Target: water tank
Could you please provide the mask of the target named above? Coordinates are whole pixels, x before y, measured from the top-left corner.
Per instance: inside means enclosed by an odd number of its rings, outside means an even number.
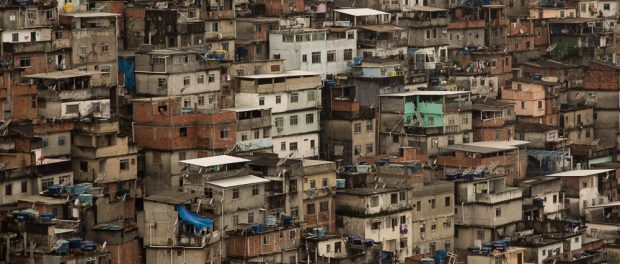
[[[277,216],[273,215],[270,214],[266,216],[266,220],[265,221],[267,226],[275,226],[276,224],[276,217]]]
[[[345,189],[346,187],[346,179],[336,179],[336,185],[337,189]]]
[[[362,57],[354,57],[353,60],[353,64],[356,65],[361,65],[362,63]]]
[[[68,244],[70,249],[76,249],[81,247],[81,243],[83,240],[84,239],[77,237],[72,238],[68,239]]]

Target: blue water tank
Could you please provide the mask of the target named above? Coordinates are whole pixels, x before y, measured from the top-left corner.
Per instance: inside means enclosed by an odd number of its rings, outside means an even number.
[[[283,215],[282,218],[282,225],[285,227],[291,226],[293,221],[293,218],[291,216]]]
[[[325,228],[314,228],[313,231],[314,235],[318,237],[319,238],[323,238],[325,235]]]
[[[346,179],[336,179],[336,185],[337,189],[345,189],[346,187]]]
[[[418,171],[418,166],[414,165],[415,166],[411,166],[410,169],[411,173],[417,173]]]
[[[354,57],[353,60],[353,64],[356,65],[361,65],[362,63],[362,57]]]
[[[356,236],[352,236],[348,238],[350,239],[349,240],[355,245],[362,245],[362,241],[361,238],[360,238]]]
[[[59,185],[52,185],[48,187],[46,194],[50,196],[56,196],[60,195],[61,190],[63,187]]]
[[[367,247],[372,247],[374,244],[374,240],[370,239],[368,239],[364,241],[364,245]]]
[[[86,240],[82,240],[80,244],[80,249],[85,250],[91,251],[96,249],[97,245],[95,242]]]
[[[266,220],[265,221],[267,226],[275,226],[276,224],[276,216],[271,214],[266,216]]]
[[[44,213],[40,215],[40,218],[42,222],[47,223],[51,222],[54,218],[54,215],[51,213]]]
[[[68,241],[64,241],[66,242],[62,242],[61,246],[56,249],[56,253],[63,255],[68,253],[69,245]]]
[[[544,207],[544,200],[540,198],[534,198],[533,200],[533,204],[538,207]]]
[[[75,238],[69,238],[68,240],[68,244],[70,249],[76,249],[81,247],[81,243],[83,240],[84,239],[77,237],[73,237]]]

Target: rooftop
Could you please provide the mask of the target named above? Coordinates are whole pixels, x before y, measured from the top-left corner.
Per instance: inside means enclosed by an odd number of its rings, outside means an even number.
[[[314,160],[304,159],[303,162],[304,167],[306,167],[322,165],[330,164],[334,163],[333,161],[319,160]]]
[[[71,70],[67,70],[63,71],[59,71],[46,73],[42,73],[22,76],[25,78],[40,79],[44,79],[57,80],[71,78],[85,77],[89,77],[96,74],[101,74],[104,72],[96,71],[91,71]]]
[[[430,12],[434,12],[447,11],[447,9],[438,8],[434,7],[426,6],[407,6],[406,8],[405,6],[405,11],[415,11]]]
[[[539,68],[545,68],[562,69],[569,68],[578,67],[577,65],[571,64],[550,59],[537,59],[539,60],[527,61],[520,64],[524,65]]]
[[[277,78],[291,77],[306,76],[316,76],[320,75],[320,73],[304,71],[292,70],[294,71],[288,71],[283,73],[269,74],[250,75],[244,76],[239,76],[236,78],[247,79],[256,79]]]
[[[336,9],[335,12],[340,13],[341,13],[353,16],[366,16],[385,15],[389,15],[389,13],[373,9],[367,8],[349,8],[345,9]]]
[[[490,141],[476,142],[464,144],[451,145],[440,148],[450,150],[456,150],[475,153],[480,153],[484,154],[493,153],[517,149],[519,146],[523,146],[531,143],[527,141],[513,140],[508,141]]]
[[[19,202],[24,202],[41,204],[48,205],[63,205],[67,203],[67,199],[65,197],[59,198],[47,196],[39,195],[32,195],[21,198],[18,199]]]
[[[571,18],[565,18],[549,20],[548,22],[551,24],[577,24],[591,22],[602,20],[599,18],[581,18],[573,17]]]
[[[198,166],[203,167],[209,167],[214,166],[231,164],[238,163],[242,163],[249,162],[250,160],[242,158],[232,156],[224,155],[220,155],[218,156],[206,157],[202,158],[192,159],[179,161],[180,163],[185,164]]]
[[[363,196],[386,193],[399,191],[401,189],[393,188],[377,188],[377,189],[369,187],[365,187],[361,188],[343,189],[337,190],[337,193],[346,194],[356,195]]]
[[[592,208],[603,208],[616,207],[620,206],[620,201],[613,201],[615,202],[610,202],[593,206],[589,206],[585,209]]]
[[[472,105],[472,109],[481,111],[485,111],[500,110],[499,108],[503,107],[507,107],[514,106],[514,103],[505,101],[498,100],[490,98],[489,99],[483,100],[478,100],[474,101]]]
[[[162,192],[154,195],[148,196],[143,199],[150,201],[170,204],[174,205],[179,204],[183,204],[192,202],[192,200],[202,196],[198,194],[187,193],[169,190]]]
[[[563,172],[553,174],[545,175],[548,177],[579,177],[596,175],[602,173],[613,171],[615,171],[612,169],[593,169],[589,170],[575,170]]]
[[[403,31],[406,29],[404,28],[389,24],[381,24],[379,25],[370,25],[360,26],[357,28],[370,31],[379,32],[388,32]]]
[[[240,112],[253,111],[258,110],[262,110],[271,109],[268,107],[261,107],[263,106],[255,107],[246,107],[241,106],[237,107],[234,107],[222,109],[223,111]]]
[[[227,178],[218,180],[208,181],[207,184],[217,186],[222,188],[226,188],[247,185],[258,184],[270,182],[269,180],[259,177],[252,175],[246,175],[248,176],[243,176]]]
[[[391,97],[397,97],[418,96],[442,96],[468,94],[471,92],[467,91],[410,91],[408,92],[403,92],[399,93],[387,94],[380,95],[380,96]]]
[[[543,85],[556,85],[559,83],[555,82],[550,82],[542,80],[536,80],[531,78],[523,77],[521,78],[517,78],[513,79],[513,81],[518,82],[531,83]]]
[[[65,13],[60,15],[62,16],[66,16],[70,17],[83,18],[104,17],[115,17],[120,16],[120,14],[103,12],[82,12],[78,13]]]

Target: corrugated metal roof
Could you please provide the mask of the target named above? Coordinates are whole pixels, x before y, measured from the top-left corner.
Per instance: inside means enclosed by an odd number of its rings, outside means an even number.
[[[202,158],[192,159],[179,161],[180,163],[185,164],[198,166],[203,167],[208,167],[222,165],[238,163],[242,163],[250,161],[250,160],[242,158],[232,156],[224,155],[217,156],[207,157]]]
[[[269,182],[269,180],[259,177],[252,175],[246,175],[248,176],[244,176],[228,178],[210,181],[207,182],[207,184],[217,186],[222,188],[226,188],[238,186],[257,184],[260,184]]]

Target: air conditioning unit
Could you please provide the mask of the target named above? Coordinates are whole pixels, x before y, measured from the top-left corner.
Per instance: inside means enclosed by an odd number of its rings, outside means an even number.
[[[277,127],[277,131],[279,132],[282,132],[283,130],[283,128],[281,127]]]

